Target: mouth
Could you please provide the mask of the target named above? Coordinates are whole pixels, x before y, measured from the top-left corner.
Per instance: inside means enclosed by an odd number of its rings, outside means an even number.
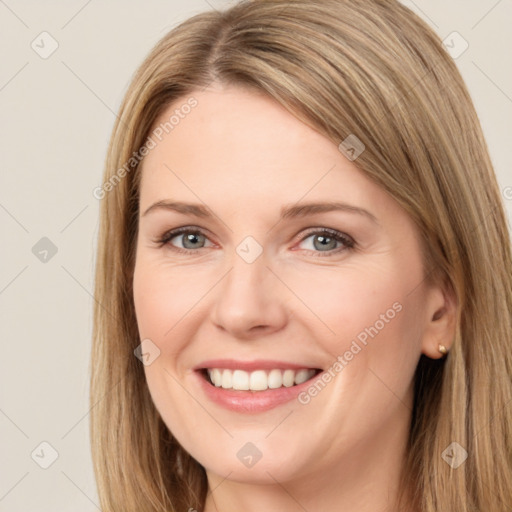
[[[281,360],[275,360],[261,359],[249,361],[230,359],[212,359],[201,363],[193,368],[201,393],[212,403],[236,413],[253,414],[262,413],[296,400],[300,393],[305,391],[309,386],[313,385],[312,381],[319,379],[318,375],[325,370],[308,366],[303,363],[293,363]]]
[[[252,371],[248,371],[240,369],[213,367],[211,368],[203,368],[198,370],[202,377],[212,386],[227,390],[260,392],[270,390],[284,388],[291,388],[302,384],[312,379],[317,375],[323,371],[317,368],[285,368],[257,369]]]

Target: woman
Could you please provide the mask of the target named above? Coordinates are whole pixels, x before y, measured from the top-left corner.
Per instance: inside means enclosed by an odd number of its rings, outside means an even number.
[[[459,72],[432,29],[398,2],[381,0],[255,1],[244,1],[224,12],[208,12],[191,18],[165,36],[144,61],[126,95],[109,147],[103,186],[96,283],[96,299],[91,386],[91,431],[93,458],[102,510],[145,511],[315,510],[374,511],[505,511],[512,507],[511,401],[512,273],[510,241],[497,183],[475,111]]]

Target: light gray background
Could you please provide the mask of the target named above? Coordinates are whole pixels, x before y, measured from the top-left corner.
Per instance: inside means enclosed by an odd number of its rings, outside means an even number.
[[[91,191],[101,183],[104,157],[115,116],[131,76],[152,46],[171,28],[189,16],[203,10],[228,6],[231,2],[220,0],[83,1],[46,1],[0,0],[0,109],[1,113],[0,142],[2,165],[0,196],[0,220],[2,228],[2,261],[0,277],[1,337],[2,345],[0,403],[0,511],[18,512],[69,511],[80,512],[99,510],[90,456],[88,387],[92,309],[93,272],[98,221],[98,203]],[[512,6],[511,0],[445,1],[403,1],[429,23],[443,39],[456,30],[470,45],[456,60],[474,100],[487,140],[511,220],[512,216],[512,140],[512,75],[510,62]],[[31,250],[42,237],[48,237],[59,251],[43,263]],[[38,35],[47,30],[60,46],[45,60],[31,46],[33,40],[41,52],[50,49],[50,40]],[[51,462],[51,449],[39,443],[48,442],[59,456],[46,470],[37,463]]]

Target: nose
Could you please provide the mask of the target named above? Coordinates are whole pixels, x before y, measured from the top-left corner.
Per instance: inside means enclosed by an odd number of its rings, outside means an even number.
[[[267,266],[267,261],[263,254],[252,263],[248,263],[234,253],[231,269],[216,287],[216,296],[212,306],[211,321],[220,329],[239,339],[249,339],[279,331],[286,325],[288,314],[285,302],[287,290]]]

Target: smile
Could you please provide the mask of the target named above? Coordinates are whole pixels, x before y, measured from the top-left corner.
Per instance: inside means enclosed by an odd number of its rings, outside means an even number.
[[[302,364],[294,364],[282,361],[258,360],[249,362],[229,359],[217,359],[204,362],[194,368],[194,373],[197,377],[197,383],[208,400],[223,408],[239,413],[260,413],[295,400],[300,392],[306,389],[311,383],[323,370],[318,368],[307,367]]]

